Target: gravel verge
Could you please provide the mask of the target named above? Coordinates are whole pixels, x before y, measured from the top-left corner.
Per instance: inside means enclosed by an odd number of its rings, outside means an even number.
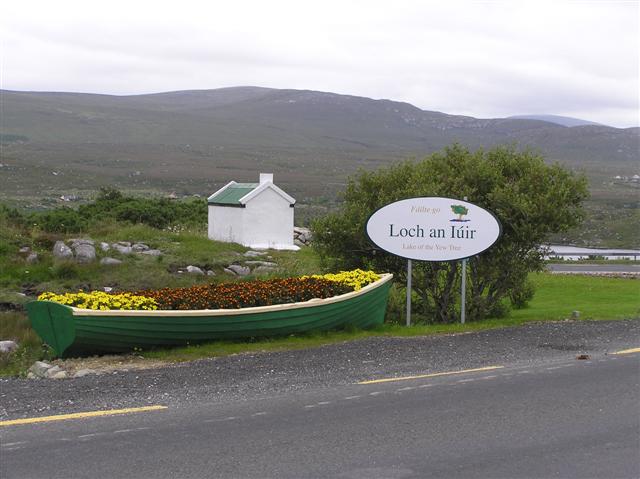
[[[78,378],[58,380],[47,379],[33,380],[14,378],[0,379],[0,420],[102,409],[109,409],[159,404],[178,407],[183,404],[223,402],[297,393],[312,389],[331,387],[370,379],[464,369],[493,365],[522,365],[571,358],[583,353],[595,357],[620,350],[640,346],[640,319],[612,321],[572,321],[532,323],[517,327],[469,333],[420,337],[376,337],[304,350],[278,352],[242,354],[145,369],[112,371]]]

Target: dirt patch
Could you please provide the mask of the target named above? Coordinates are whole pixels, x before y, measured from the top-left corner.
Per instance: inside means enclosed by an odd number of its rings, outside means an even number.
[[[144,358],[131,353],[130,355],[115,355],[95,356],[83,358],[58,359],[51,362],[59,366],[63,369],[72,374],[79,370],[86,369],[90,369],[100,373],[106,373],[116,371],[124,371],[148,369],[160,368],[173,364],[166,361]]]

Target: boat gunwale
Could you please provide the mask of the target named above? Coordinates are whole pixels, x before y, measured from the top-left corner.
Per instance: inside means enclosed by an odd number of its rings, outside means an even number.
[[[102,310],[84,309],[66,305],[61,305],[71,309],[73,317],[143,317],[147,316],[162,317],[231,316],[274,312],[321,306],[345,301],[368,293],[387,283],[393,278],[393,274],[383,272],[378,280],[365,286],[359,290],[350,292],[324,299],[316,298],[307,301],[264,306],[230,309],[172,310]]]

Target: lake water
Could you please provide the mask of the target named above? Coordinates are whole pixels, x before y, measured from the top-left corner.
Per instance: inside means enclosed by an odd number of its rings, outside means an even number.
[[[555,256],[570,260],[586,259],[590,256],[596,256],[603,257],[606,259],[631,259],[636,260],[640,259],[640,250],[626,249],[614,249],[586,248],[562,245],[546,245],[552,252],[544,258],[549,259]]]

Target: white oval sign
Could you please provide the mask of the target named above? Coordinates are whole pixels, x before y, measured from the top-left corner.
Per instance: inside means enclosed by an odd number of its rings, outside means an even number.
[[[492,213],[474,204],[461,200],[439,197],[418,197],[398,201],[385,206],[373,213],[367,222],[366,231],[372,242],[382,249],[395,255],[411,259],[426,261],[446,261],[466,258],[483,252],[495,243],[501,234],[501,225]]]

